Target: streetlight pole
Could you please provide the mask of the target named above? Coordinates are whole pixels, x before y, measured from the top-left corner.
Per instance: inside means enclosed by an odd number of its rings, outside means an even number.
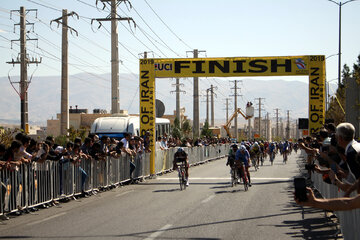
[[[325,104],[325,108],[326,112],[328,110],[329,100],[329,80],[328,82],[325,78],[325,92],[326,96],[325,101],[326,99]],[[338,55],[341,55],[338,53],[336,54],[332,54],[326,57],[325,60],[331,57]],[[338,78],[334,79],[337,80],[337,79]]]
[[[334,3],[339,6],[339,44],[338,61],[338,86],[341,86],[341,7],[346,4],[350,2],[356,1],[358,0],[351,0],[345,1],[343,4],[340,0],[340,2],[337,2],[333,0],[327,0],[329,1],[333,3]]]

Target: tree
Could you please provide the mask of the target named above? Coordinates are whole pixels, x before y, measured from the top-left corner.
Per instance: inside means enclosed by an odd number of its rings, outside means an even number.
[[[186,119],[183,123],[181,128],[183,135],[185,135],[187,138],[189,135],[192,131],[192,127],[189,120]]]
[[[88,129],[84,128],[76,129],[72,126],[70,126],[70,128],[68,130],[68,136],[64,135],[57,136],[55,139],[55,143],[61,146],[65,146],[68,141],[72,141],[72,143],[75,139],[75,138],[79,137],[83,140],[84,140],[88,132]]]
[[[352,74],[350,71],[349,65],[348,67],[347,64],[344,64],[342,72],[343,79],[350,78]]]
[[[206,121],[203,128],[201,132],[201,136],[203,137],[204,136],[210,138],[212,137],[212,132],[209,128],[209,124],[208,121]]]
[[[178,138],[181,139],[181,135],[180,124],[179,119],[175,118],[174,123],[174,125],[172,127],[172,135],[174,138]]]
[[[12,130],[9,128],[5,129],[4,127],[0,126],[0,144],[4,144],[6,147],[7,148],[12,144],[10,143],[14,140],[13,136],[18,132],[23,130],[17,129]]]
[[[342,81],[338,87],[336,91],[335,95],[330,98],[329,106],[326,112],[326,118],[331,119],[333,119],[336,125],[340,123],[345,121],[345,115],[344,111],[346,102],[345,101],[345,86],[344,81],[353,75],[354,75],[354,72],[355,71],[351,72],[349,66],[346,65],[348,64],[344,64],[342,72]]]
[[[360,53],[359,56],[357,58],[357,64],[356,62],[353,66],[353,76],[356,80],[359,85],[360,83]]]

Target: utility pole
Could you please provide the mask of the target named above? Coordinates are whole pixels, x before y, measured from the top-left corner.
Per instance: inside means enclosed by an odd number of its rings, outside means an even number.
[[[239,90],[241,89],[237,87],[237,83],[239,82],[243,82],[240,80],[235,80],[231,82],[234,82],[234,88],[230,88],[233,89],[234,89],[234,95],[230,95],[233,96],[234,96],[234,112],[236,112],[238,107],[237,106],[237,96],[241,96],[243,95],[239,95],[237,92],[238,88]],[[238,119],[237,115],[234,119],[235,135],[236,140],[238,140]]]
[[[254,100],[258,100],[258,104],[257,104],[259,107],[259,117],[258,121],[259,125],[259,135],[261,139],[261,111],[262,105],[261,100],[264,99],[265,101],[265,98],[257,98]]]
[[[211,93],[211,125],[212,127],[216,126],[214,124],[214,94],[216,98],[216,94],[214,93],[214,89],[213,85],[211,85],[211,91],[210,89]],[[214,88],[216,89],[218,88],[216,87]]]
[[[290,138],[290,120],[289,116],[290,110],[287,110],[287,119],[286,134],[286,139],[289,140]]]
[[[41,58],[39,62],[37,59],[29,60],[26,50],[26,40],[33,40],[37,41],[39,39],[28,38],[26,34],[27,34],[26,25],[34,25],[34,23],[28,23],[26,20],[26,14],[32,11],[35,11],[37,16],[37,9],[31,9],[27,10],[23,7],[20,7],[20,10],[13,10],[10,12],[20,12],[20,23],[14,25],[20,25],[20,40],[12,40],[11,43],[14,41],[20,41],[20,60],[18,56],[18,58],[6,63],[14,65],[20,63],[20,82],[15,82],[20,84],[20,89],[19,93],[14,87],[20,98],[21,102],[20,109],[21,107],[21,128],[25,133],[29,133],[28,118],[28,92],[27,92],[30,82],[28,79],[27,68],[29,64],[37,64],[41,63]],[[14,83],[10,81],[11,85]]]
[[[270,140],[269,137],[270,133],[269,135],[269,113],[266,113],[265,120],[265,136],[266,140]]]
[[[206,121],[209,125],[209,91],[211,91],[211,88],[207,88],[209,89],[206,89]]]
[[[68,85],[69,87],[68,72],[68,30],[73,31],[78,35],[76,30],[68,26],[68,16],[76,15],[79,20],[79,16],[74,12],[68,14],[66,9],[63,9],[62,13],[62,17],[53,20],[49,23],[56,22],[58,25],[62,24],[62,60],[61,83],[61,106],[60,129],[60,134],[67,136],[69,127],[69,90]]]
[[[279,110],[281,109],[277,108],[275,109],[276,113],[276,137],[279,137]]]
[[[199,79],[198,77],[194,77],[193,80],[194,80],[193,93],[193,137],[194,139],[199,137],[200,129],[199,110]],[[194,51],[186,51],[188,52],[192,52],[194,58],[198,58],[198,54],[206,51],[200,51],[197,49],[192,50]]]
[[[134,20],[131,18],[125,17],[120,17],[117,13],[117,7],[123,2],[126,4],[127,1],[129,3],[130,7],[132,7],[131,3],[127,0],[100,0],[103,4],[105,10],[105,3],[111,2],[111,13],[105,18],[100,18],[92,19],[91,22],[95,20],[99,22],[99,28],[102,26],[101,21],[111,21],[111,90],[111,112],[112,114],[120,112],[119,79],[119,64],[118,31],[118,21],[126,21],[130,22],[131,21],[135,24]],[[98,1],[95,2],[98,3]]]
[[[186,91],[180,90],[180,86],[184,86],[184,85],[179,83],[179,78],[176,78],[176,84],[174,84],[172,85],[176,87],[176,90],[175,91],[171,91],[171,93],[175,92],[176,94],[176,117],[179,121],[179,124],[181,128],[181,124],[180,107],[180,93],[183,92],[181,93],[186,93]]]
[[[228,118],[229,114],[228,115],[229,107],[229,100],[232,100],[230,98],[226,98],[224,99],[226,102],[226,109],[225,107],[226,113],[226,124],[228,122]]]

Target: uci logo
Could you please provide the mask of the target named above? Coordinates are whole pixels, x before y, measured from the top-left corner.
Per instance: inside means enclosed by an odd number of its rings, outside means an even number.
[[[163,70],[167,71],[171,71],[172,69],[172,64],[168,63],[155,63],[155,71],[163,71]]]

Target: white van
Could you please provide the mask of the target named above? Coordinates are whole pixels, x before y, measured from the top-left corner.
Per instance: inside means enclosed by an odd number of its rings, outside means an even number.
[[[111,138],[121,139],[124,137],[124,133],[129,133],[133,136],[140,136],[140,120],[139,116],[119,115],[108,117],[101,117],[96,119],[93,123],[91,127],[90,133],[97,134],[100,138],[105,135]],[[156,118],[156,137],[165,135],[164,133],[170,134],[170,120],[163,118]]]

